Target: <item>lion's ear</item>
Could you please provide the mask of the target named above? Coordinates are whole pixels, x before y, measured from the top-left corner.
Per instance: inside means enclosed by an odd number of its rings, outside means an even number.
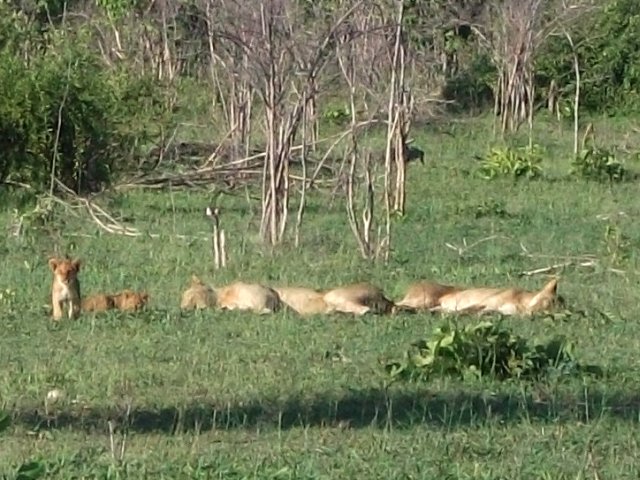
[[[49,257],[48,264],[49,266],[52,271],[55,271],[58,265],[59,265],[59,261],[57,258],[53,257],[51,257],[50,259]]]
[[[82,262],[78,259],[77,259],[72,262],[72,265],[76,272],[78,272],[80,269]]]
[[[557,278],[553,278],[543,287],[543,291],[551,294],[554,295],[556,294],[558,285],[558,280]]]

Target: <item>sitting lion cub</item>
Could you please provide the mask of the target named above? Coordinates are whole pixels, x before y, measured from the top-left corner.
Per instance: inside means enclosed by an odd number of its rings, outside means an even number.
[[[393,302],[386,298],[382,290],[375,286],[368,283],[359,283],[340,287],[330,290],[324,294],[323,298],[330,310],[340,312],[361,315],[368,313],[383,314],[391,313],[395,310],[395,306]]]
[[[312,315],[325,313],[329,313],[331,309],[324,300],[324,294],[311,288],[299,287],[274,287],[274,289],[284,304],[286,305],[301,315]]]
[[[52,316],[55,321],[59,321],[62,317],[65,306],[68,311],[68,318],[76,318],[79,314],[81,310],[81,302],[80,285],[78,277],[78,273],[81,265],[80,260],[73,260],[69,258],[60,259],[62,258],[51,257],[48,261],[49,266],[53,273],[52,294]]]

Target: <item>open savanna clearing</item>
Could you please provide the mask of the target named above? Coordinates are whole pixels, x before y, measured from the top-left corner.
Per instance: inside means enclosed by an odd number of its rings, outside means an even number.
[[[637,181],[602,183],[568,177],[571,128],[540,122],[533,135],[545,149],[542,177],[534,180],[503,178],[487,181],[475,175],[478,156],[486,154],[491,136],[489,122],[471,120],[415,127],[415,143],[425,150],[425,164],[408,165],[407,215],[393,220],[390,263],[362,261],[347,222],[344,199],[326,190],[311,190],[298,249],[290,239],[272,252],[263,247],[257,234],[260,203],[243,192],[218,199],[227,240],[228,268],[213,272],[209,224],[202,211],[215,197],[205,191],[144,192],[133,190],[104,194],[96,200],[112,214],[146,235],[131,238],[102,232],[85,214],[72,215],[57,207],[45,226],[28,225],[19,236],[4,235],[0,248],[4,266],[0,271],[0,407],[9,413],[13,423],[0,437],[0,469],[7,472],[31,458],[45,461],[48,478],[233,478],[636,479],[640,476],[638,434],[640,415],[640,323],[636,312],[640,301],[640,199]],[[537,382],[437,379],[425,384],[395,383],[386,388],[385,362],[402,357],[412,341],[427,337],[434,327],[448,323],[463,325],[477,323],[477,317],[419,314],[355,317],[336,315],[302,318],[287,310],[271,315],[216,311],[180,312],[180,296],[193,273],[216,286],[238,279],[269,284],[326,288],[365,279],[382,287],[390,298],[398,301],[411,281],[429,279],[461,285],[519,286],[536,290],[549,279],[545,274],[520,277],[519,273],[576,260],[560,271],[559,291],[570,310],[585,313],[561,318],[505,318],[502,325],[529,339],[545,339],[560,333],[572,339],[578,360],[605,369],[604,378],[549,378]],[[148,309],[136,314],[110,312],[53,325],[49,317],[50,273],[46,259],[55,252],[81,258],[80,281],[83,295],[130,288],[150,293]],[[638,150],[624,121],[596,121],[600,142]],[[16,220],[12,208],[4,208],[0,218],[5,233]],[[45,404],[45,398],[53,388],[65,392],[65,398]]]

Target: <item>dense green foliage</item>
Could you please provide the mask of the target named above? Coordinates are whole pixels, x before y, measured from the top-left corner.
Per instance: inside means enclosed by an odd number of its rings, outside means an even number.
[[[173,82],[162,82],[152,71],[139,69],[139,55],[121,56],[111,63],[104,54],[104,29],[112,25],[134,36],[145,30],[130,30],[139,18],[147,29],[157,29],[156,11],[146,11],[143,2],[124,0],[100,1],[87,24],[65,20],[67,13],[83,8],[82,3],[54,1],[20,5],[10,2],[0,3],[0,143],[3,153],[0,163],[0,181],[10,178],[42,189],[50,187],[52,172],[68,186],[78,191],[94,190],[108,182],[112,175],[136,168],[141,149],[160,139],[174,121],[175,87],[188,77],[191,84],[206,91],[207,57],[197,52],[207,48],[203,38],[203,12],[195,3],[182,5],[173,12],[176,28],[184,41],[175,44],[184,58],[182,71]],[[636,110],[640,104],[640,8],[634,0],[609,0],[570,25],[569,31],[575,45],[581,72],[581,105],[584,112],[624,113]],[[468,24],[452,22],[447,2],[412,1],[407,2],[406,19],[408,37],[416,58],[436,58],[446,83],[442,91],[457,112],[477,112],[491,108],[496,71],[486,50]],[[536,90],[540,104],[545,100],[552,80],[558,85],[560,114],[571,117],[575,87],[572,49],[561,29],[544,42],[536,58]],[[323,22],[328,22],[333,6],[329,3],[321,8],[305,4],[309,15],[323,15]],[[483,2],[462,2],[457,6],[474,18],[483,8]],[[331,109],[332,114],[322,120],[331,124],[340,123],[344,112]],[[419,76],[411,81],[420,88]]]
[[[109,180],[113,169],[125,170],[130,167],[139,146],[145,142],[151,129],[155,135],[158,126],[150,125],[150,118],[162,125],[163,106],[159,86],[122,68],[106,68],[91,46],[92,39],[87,29],[80,28],[70,31],[55,29],[41,31],[21,13],[13,13],[4,5],[0,5],[0,140],[0,182],[10,175],[13,181],[25,182],[39,189],[49,187],[52,173],[68,187],[77,191],[96,190]]]
[[[521,178],[532,179],[539,177],[542,173],[542,169],[543,153],[538,145],[531,147],[521,147],[517,148],[507,147],[502,148],[498,147],[491,148],[487,154],[482,158],[478,169],[478,173],[481,177],[489,180],[502,176],[512,177],[516,180]]]
[[[468,325],[463,328],[453,328],[449,325],[437,327],[430,339],[414,342],[402,361],[393,362],[387,365],[387,369],[393,379],[416,380],[428,381],[439,375],[455,376],[461,378],[491,376],[501,380],[513,378],[522,379],[530,378],[539,379],[553,373],[567,375],[599,370],[595,366],[583,367],[574,359],[572,343],[564,336],[559,335],[544,343],[531,344],[524,338],[514,333],[501,325],[487,321],[474,325]]]
[[[608,0],[603,3],[603,8],[594,14],[585,16],[573,31],[572,38],[579,61],[581,77],[581,102],[585,111],[615,113],[630,113],[640,108],[640,4],[634,0]],[[573,62],[573,54],[569,41],[560,33],[546,42],[537,62],[538,81],[543,89],[549,86],[549,81],[554,80],[558,83],[563,99],[563,113],[570,117],[576,83]]]

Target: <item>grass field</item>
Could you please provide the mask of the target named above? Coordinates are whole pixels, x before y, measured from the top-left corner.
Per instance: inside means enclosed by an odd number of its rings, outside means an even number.
[[[640,390],[640,323],[636,314],[640,299],[640,199],[637,181],[611,185],[567,178],[572,129],[542,122],[536,128],[536,141],[546,148],[545,177],[537,181],[483,180],[474,176],[475,156],[484,154],[490,141],[490,126],[483,119],[417,127],[412,134],[426,153],[426,165],[409,165],[407,215],[394,223],[391,263],[368,263],[359,257],[341,200],[330,205],[328,192],[313,192],[303,226],[301,246],[296,250],[290,240],[272,253],[258,242],[259,204],[240,195],[220,198],[229,251],[229,268],[213,273],[208,224],[202,212],[213,196],[201,191],[106,193],[100,201],[109,211],[150,236],[130,238],[104,233],[86,217],[65,217],[61,208],[45,228],[28,228],[21,237],[2,235],[0,281],[0,406],[10,413],[13,423],[0,437],[0,472],[11,472],[21,463],[35,458],[46,462],[48,478],[206,478],[603,479],[637,479],[640,475]],[[394,384],[385,390],[384,361],[401,357],[411,342],[426,337],[437,324],[473,324],[474,318],[422,314],[358,318],[336,315],[303,319],[288,311],[269,316],[214,312],[183,313],[178,309],[180,295],[193,272],[218,285],[236,279],[324,288],[361,279],[376,283],[397,300],[411,281],[426,278],[459,284],[542,286],[547,276],[518,277],[518,273],[586,254],[596,255],[597,266],[564,268],[559,288],[570,308],[586,310],[587,316],[558,320],[511,318],[504,322],[516,332],[531,339],[544,339],[561,332],[575,341],[577,359],[604,367],[606,377],[558,379],[539,382],[441,379],[425,384]],[[51,325],[47,313],[51,276],[45,259],[56,250],[82,258],[81,282],[83,294],[129,288],[146,289],[152,297],[148,310],[139,314],[109,313]],[[626,121],[603,119],[596,124],[600,142],[640,151]],[[44,398],[53,387],[66,391],[66,399],[45,409]],[[6,204],[0,215],[3,228],[13,222],[12,206]],[[459,252],[444,245],[468,245],[491,236],[495,237]],[[116,430],[110,437],[109,420]]]

